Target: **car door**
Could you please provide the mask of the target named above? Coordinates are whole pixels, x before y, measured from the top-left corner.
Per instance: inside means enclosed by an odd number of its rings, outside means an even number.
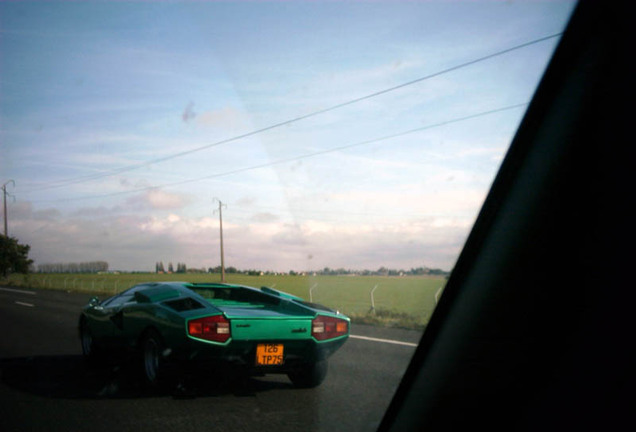
[[[90,308],[87,313],[91,317],[90,326],[93,337],[97,338],[103,346],[112,347],[116,347],[122,344],[123,320],[123,314],[124,308],[135,301],[133,292],[124,292]]]

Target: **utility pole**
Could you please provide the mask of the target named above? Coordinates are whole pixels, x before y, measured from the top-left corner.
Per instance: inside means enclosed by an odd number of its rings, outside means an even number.
[[[2,185],[3,196],[4,220],[4,236],[8,238],[8,223],[7,208],[6,199],[8,192],[7,194],[6,188],[7,184],[12,183],[15,188],[15,183],[13,180],[9,180]]]
[[[218,201],[219,205],[218,210],[219,214],[220,228],[220,244],[221,266],[221,282],[224,283],[226,282],[225,277],[224,255],[223,238],[222,212],[222,208],[224,205],[218,198],[214,198],[215,201]]]

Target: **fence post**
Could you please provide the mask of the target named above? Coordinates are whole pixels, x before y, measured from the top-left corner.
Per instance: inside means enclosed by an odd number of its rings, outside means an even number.
[[[374,291],[378,288],[378,284],[376,284],[373,288],[370,293],[371,301],[371,307],[370,312],[376,313],[375,312],[375,308],[374,295]]]
[[[435,296],[435,304],[437,305],[439,298],[439,296],[442,290],[443,286],[440,286],[440,287],[436,293]]]

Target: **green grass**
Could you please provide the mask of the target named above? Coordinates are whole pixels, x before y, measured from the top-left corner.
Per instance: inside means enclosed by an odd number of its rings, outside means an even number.
[[[424,328],[430,317],[436,304],[435,297],[438,292],[445,284],[446,280],[442,278],[425,277],[337,276],[287,276],[275,275],[251,276],[240,274],[227,274],[225,280],[229,283],[243,284],[256,287],[267,286],[337,309],[351,317],[352,321],[377,325],[420,329]],[[59,289],[103,296],[109,296],[142,282],[169,281],[204,282],[220,282],[220,274],[166,274],[140,273],[136,274],[48,274],[12,275],[0,284],[24,287]],[[370,295],[373,290],[374,309]]]

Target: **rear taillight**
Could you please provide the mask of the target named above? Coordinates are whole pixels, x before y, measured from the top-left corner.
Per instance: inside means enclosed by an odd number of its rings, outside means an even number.
[[[348,332],[348,321],[334,317],[318,315],[312,322],[312,336],[317,340],[321,341],[346,335]]]
[[[188,321],[188,334],[193,337],[216,342],[226,342],[231,337],[230,322],[222,315],[216,315],[192,320]]]

